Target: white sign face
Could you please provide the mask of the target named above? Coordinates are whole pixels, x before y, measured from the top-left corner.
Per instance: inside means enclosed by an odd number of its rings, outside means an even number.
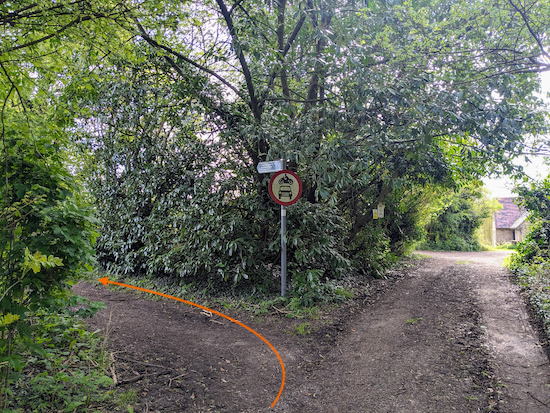
[[[260,174],[277,172],[283,170],[283,162],[282,160],[278,160],[276,161],[272,161],[260,162],[257,167],[257,169]]]
[[[378,214],[378,218],[384,218],[384,212],[385,206],[383,204],[379,203],[377,208]]]
[[[297,202],[302,193],[302,183],[298,176],[293,172],[289,170],[283,170],[276,173],[271,179],[269,185],[269,193],[273,200],[280,205],[285,206],[291,205]]]
[[[384,218],[384,212],[385,206],[382,204],[378,204],[378,205],[377,209],[373,209],[373,219],[380,219]]]

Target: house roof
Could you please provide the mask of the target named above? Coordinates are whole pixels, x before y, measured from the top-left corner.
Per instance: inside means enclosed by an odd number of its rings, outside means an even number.
[[[528,218],[528,214],[527,212],[523,212],[520,217],[512,224],[511,229],[516,229],[522,226],[527,219]]]
[[[504,209],[498,210],[495,214],[495,220],[496,228],[508,228],[515,229],[525,221],[527,214],[524,208],[520,207],[513,202],[517,199],[514,197],[507,197],[503,198],[498,198],[498,200],[502,205]]]

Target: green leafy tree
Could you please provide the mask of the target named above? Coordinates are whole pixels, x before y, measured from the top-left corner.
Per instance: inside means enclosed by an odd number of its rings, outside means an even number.
[[[3,389],[7,384],[9,367],[19,368],[21,361],[18,354],[10,354],[16,331],[28,339],[30,332],[25,320],[28,314],[51,307],[55,302],[54,297],[57,292],[67,288],[67,282],[83,264],[91,262],[93,252],[92,245],[96,235],[90,209],[80,204],[72,194],[78,190],[64,165],[55,141],[59,142],[60,136],[48,133],[47,126],[42,124],[45,112],[33,113],[29,110],[23,111],[21,104],[17,104],[18,98],[5,100],[2,112],[2,135],[1,150],[3,186],[0,208],[0,271],[0,316],[4,320],[1,326],[0,351],[0,360],[7,363],[4,367]],[[23,125],[28,123],[20,121],[26,118],[32,128],[32,134]],[[23,90],[18,89],[23,97]]]
[[[426,233],[422,248],[438,250],[463,251],[479,251],[481,246],[478,240],[478,231],[483,224],[484,220],[489,217],[494,208],[481,189],[475,185],[469,185],[461,188],[457,193],[452,191],[443,196],[439,201],[441,207],[433,216],[426,225],[425,229]]]
[[[476,178],[490,171],[511,170],[510,160],[525,150],[524,135],[543,133],[545,126],[541,103],[532,93],[538,88],[537,72],[548,69],[547,53],[543,46],[549,22],[539,16],[549,5],[545,2],[536,10],[510,0],[458,2],[436,1],[398,3],[310,0],[261,2],[216,0],[184,3],[145,3],[129,11],[133,17],[119,22],[139,52],[125,51],[109,60],[97,71],[99,79],[113,79],[121,66],[152,71],[170,106],[190,115],[199,127],[183,141],[202,140],[199,158],[215,160],[196,169],[185,160],[186,170],[204,185],[166,215],[179,222],[180,244],[165,244],[170,260],[165,272],[176,270],[182,276],[194,274],[239,282],[257,273],[261,280],[273,280],[276,261],[276,208],[267,197],[266,177],[255,172],[259,161],[284,158],[304,181],[303,201],[289,210],[289,238],[290,256],[292,278],[302,280],[335,276],[366,261],[358,259],[368,244],[375,252],[367,261],[386,256],[385,251],[410,241],[399,229],[415,221],[414,208],[404,208],[404,195],[430,184],[453,185],[455,180]],[[121,157],[97,144],[98,183],[113,184],[113,193],[128,179],[143,184],[142,192],[152,195],[127,203],[126,222],[148,222],[148,229],[158,220],[137,216],[135,203],[157,201],[147,184],[147,175],[124,165],[133,158],[125,139],[154,134],[153,126],[144,128],[141,122],[153,118],[137,105],[98,114],[121,96],[117,90],[99,89],[102,96],[97,98],[89,126],[101,124],[98,142],[108,135],[109,145],[120,145]],[[136,262],[142,270],[155,275],[166,257],[161,251],[153,253],[137,226],[123,225],[122,240],[131,254],[111,261],[122,271],[134,271]],[[105,220],[100,243],[105,258],[121,252],[110,240],[119,228],[112,218]],[[131,94],[152,88],[148,79],[134,76],[120,79],[122,89]],[[387,227],[373,220],[372,209],[384,202],[389,213],[401,211]],[[116,217],[116,207],[126,205],[107,202],[101,207],[101,216]],[[158,107],[153,93],[140,95],[141,107]],[[124,119],[131,119],[138,128],[123,127]],[[152,69],[143,60],[155,62]],[[95,150],[92,138],[88,148]]]
[[[41,352],[40,347],[33,343],[32,330],[27,319],[38,312],[56,311],[57,300],[80,268],[92,261],[96,225],[91,208],[82,203],[80,189],[66,167],[67,149],[70,145],[66,128],[69,114],[58,105],[59,90],[66,78],[67,59],[72,56],[72,43],[80,38],[86,41],[87,37],[77,30],[87,24],[109,18],[114,9],[104,1],[101,6],[82,1],[22,1],[15,2],[0,2],[0,24],[3,29],[0,44],[0,167],[2,171],[0,211],[0,363],[2,370],[0,385],[0,409],[6,408],[10,371],[24,368],[24,362],[20,353],[14,351],[16,341],[28,349]]]

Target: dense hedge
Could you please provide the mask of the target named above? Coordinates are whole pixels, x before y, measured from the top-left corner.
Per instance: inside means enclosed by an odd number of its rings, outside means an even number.
[[[488,200],[484,198],[482,190],[474,185],[470,185],[462,188],[457,192],[450,192],[439,200],[441,207],[433,215],[425,227],[425,237],[420,247],[426,249],[450,251],[480,251],[482,247],[478,239],[478,230],[494,208]]]
[[[550,177],[541,182],[533,184],[529,187],[523,187],[519,189],[522,205],[530,212],[529,219],[531,223],[530,231],[525,240],[519,243],[517,253],[512,256],[508,265],[520,286],[524,289],[531,304],[540,317],[547,333],[550,338]]]

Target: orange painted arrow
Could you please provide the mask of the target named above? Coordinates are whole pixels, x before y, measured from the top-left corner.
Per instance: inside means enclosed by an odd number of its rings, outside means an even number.
[[[286,374],[283,361],[276,349],[271,343],[256,331],[242,323],[224,314],[217,311],[201,305],[176,297],[159,292],[127,284],[111,281],[107,277],[99,278],[99,282],[106,286],[108,284],[112,284],[137,290],[161,296],[167,298],[182,302],[189,305],[200,308],[207,311],[218,315],[242,327],[251,332],[267,344],[277,357],[280,363],[282,370],[282,383],[278,394],[270,407],[273,408],[281,395],[284,387]]]

